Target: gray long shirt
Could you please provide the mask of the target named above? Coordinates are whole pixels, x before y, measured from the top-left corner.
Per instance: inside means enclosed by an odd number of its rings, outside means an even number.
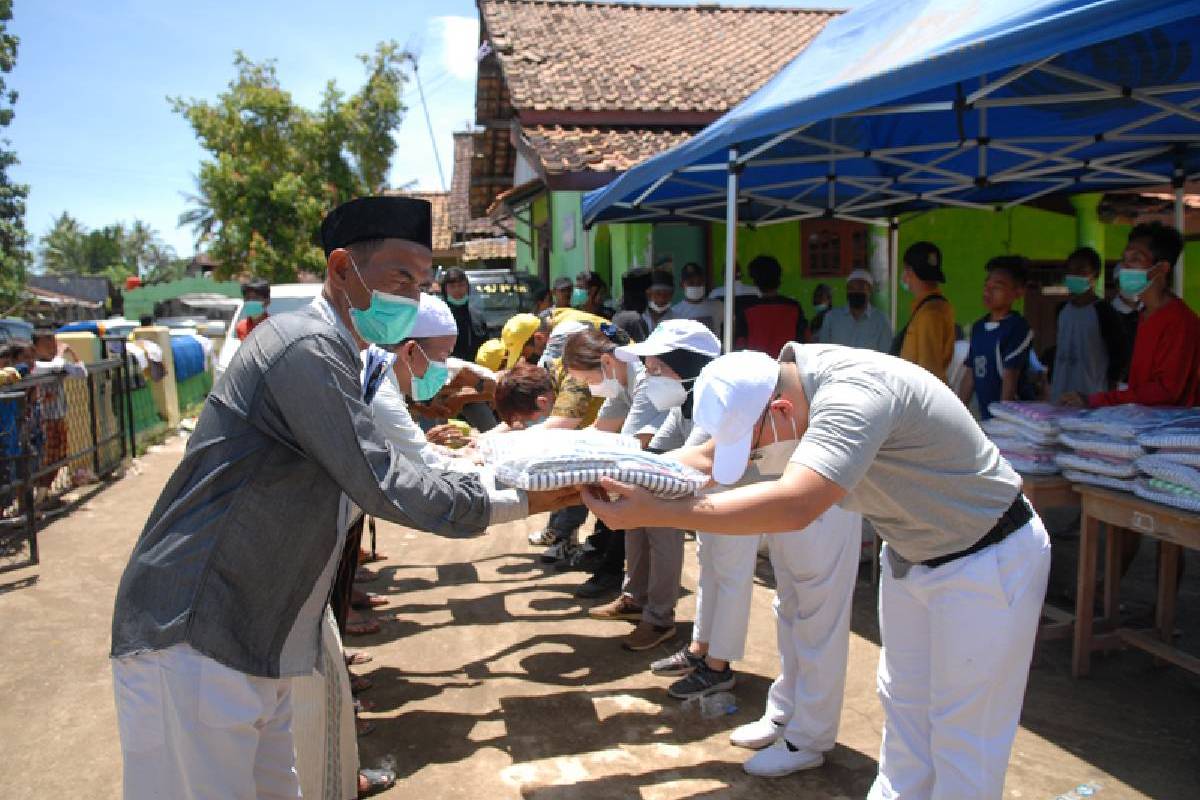
[[[475,476],[416,468],[384,440],[362,398],[359,352],[352,338],[323,298],[303,311],[267,318],[244,342],[206,402],[184,456],[155,505],[121,579],[114,609],[111,652],[114,657],[186,644],[226,666],[255,676],[282,677],[310,674],[317,661],[320,620],[343,544],[338,522],[343,492],[367,514],[443,535],[464,536],[481,532],[488,524],[522,516],[524,508],[494,506]]]

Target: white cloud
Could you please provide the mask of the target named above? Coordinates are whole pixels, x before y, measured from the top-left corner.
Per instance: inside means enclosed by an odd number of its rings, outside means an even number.
[[[476,73],[476,55],[479,43],[479,23],[477,17],[452,16],[435,17],[432,21],[435,30],[440,36],[440,58],[442,68],[457,79],[465,81],[473,81]]]

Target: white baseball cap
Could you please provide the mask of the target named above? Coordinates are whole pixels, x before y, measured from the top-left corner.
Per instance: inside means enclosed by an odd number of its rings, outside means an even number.
[[[715,444],[712,478],[717,482],[726,485],[736,483],[745,472],[752,447],[756,424],[763,414],[779,382],[779,363],[768,355],[754,351],[739,351],[719,357],[704,367],[696,381],[694,392],[693,417],[695,425],[710,435]]]
[[[721,344],[714,334],[700,321],[689,319],[669,319],[658,324],[645,341],[616,348],[614,354],[619,360],[629,363],[637,362],[642,356],[655,356],[678,350],[685,350],[715,358],[721,353]]]
[[[870,272],[864,269],[859,268],[854,270],[846,277],[846,282],[848,283],[855,280],[862,280],[873,286],[875,285],[875,281]]]
[[[441,298],[429,293],[421,293],[418,314],[408,338],[426,338],[452,335],[457,336],[458,328],[452,312],[449,307]]]

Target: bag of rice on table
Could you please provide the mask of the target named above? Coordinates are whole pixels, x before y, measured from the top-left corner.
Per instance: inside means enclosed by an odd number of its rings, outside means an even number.
[[[1196,417],[1177,421],[1151,429],[1138,435],[1137,442],[1144,447],[1169,449],[1173,451],[1188,451],[1200,453],[1200,414]]]
[[[1063,420],[1079,416],[1084,411],[1040,402],[1026,402],[1003,401],[990,404],[988,408],[993,416],[1024,427],[1044,436],[1057,435],[1061,429]]]
[[[1114,458],[1096,453],[1080,452],[1060,452],[1056,457],[1056,462],[1060,468],[1093,473],[1118,478],[1131,478],[1137,476],[1138,468],[1133,460]]]
[[[1189,511],[1200,512],[1200,494],[1189,489],[1170,482],[1155,478],[1139,478],[1134,490],[1135,494],[1140,498]]]
[[[1117,478],[1100,474],[1069,469],[1064,469],[1062,474],[1065,479],[1073,483],[1083,483],[1121,491],[1134,492],[1136,484],[1136,478]]]
[[[641,451],[635,439],[592,431],[533,430],[496,435],[481,448],[488,463],[494,467],[498,480],[524,490],[539,491],[594,484],[604,477],[641,487],[662,498],[673,499],[694,494],[709,482],[708,476],[678,462],[660,455]]]
[[[1081,431],[1063,431],[1058,437],[1060,442],[1074,451],[1093,453],[1126,460],[1132,460],[1146,455],[1146,450],[1140,445],[1132,441]]]
[[[1152,478],[1156,478],[1200,493],[1200,469],[1185,465],[1156,454],[1139,458],[1136,463],[1138,469]]]
[[[1064,431],[1084,431],[1117,438],[1132,440],[1140,435],[1169,424],[1174,424],[1184,420],[1200,418],[1200,411],[1190,408],[1147,407],[1133,404],[1099,408],[1059,420]]]

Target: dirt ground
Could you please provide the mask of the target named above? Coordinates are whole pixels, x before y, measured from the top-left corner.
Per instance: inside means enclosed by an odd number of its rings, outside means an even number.
[[[360,741],[363,764],[394,766],[401,780],[386,796],[425,798],[528,798],[539,800],[606,798],[856,798],[865,796],[876,768],[882,714],[873,688],[878,644],[873,588],[863,579],[857,591],[844,709],[838,745],[823,768],[779,779],[751,779],[740,768],[748,753],[728,744],[728,731],[759,716],[776,664],[770,568],[763,560],[755,588],[747,658],[740,664],[737,712],[711,721],[684,710],[663,691],[668,681],[648,674],[646,665],[682,642],[694,610],[695,544],[689,541],[679,639],[650,653],[628,654],[617,644],[630,623],[590,620],[570,591],[584,576],[545,568],[524,538],[539,520],[499,527],[476,539],[446,540],[381,523],[378,547],[389,556],[371,590],[389,595],[381,634],[350,640],[350,647],[371,651],[375,661],[356,670],[373,678],[376,732]],[[175,439],[140,459],[128,477],[97,492],[41,532],[41,566],[0,574],[0,743],[0,798],[118,798],[121,769],[107,657],[111,608],[117,579],[143,521],[182,451],[182,440]],[[1029,800],[1069,798],[1196,798],[1200,792],[1200,680],[1133,650],[1096,657],[1091,678],[1072,680],[1068,642],[1039,645],[1004,795]],[[1200,648],[1200,560],[1191,556],[1181,602],[1181,626],[1193,652]],[[1074,574],[1074,541],[1058,539],[1051,599],[1063,603]],[[1135,568],[1135,586],[1153,571],[1153,550],[1145,547]],[[1134,615],[1146,609],[1134,590],[1127,609]]]

